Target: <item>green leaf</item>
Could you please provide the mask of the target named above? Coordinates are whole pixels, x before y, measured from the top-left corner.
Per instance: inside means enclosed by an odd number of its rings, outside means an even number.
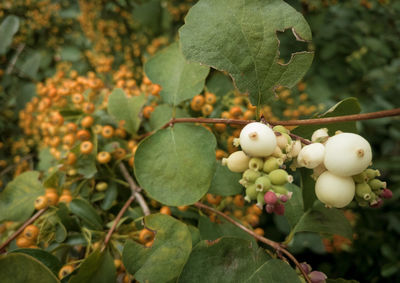
[[[132,14],[133,18],[144,27],[153,32],[153,33],[157,33],[160,29],[161,21],[161,7],[160,0],[150,0],[140,4],[132,3],[134,7]]]
[[[187,205],[192,204],[200,199],[208,190],[214,173],[215,165],[215,151],[216,143],[214,135],[203,127],[183,124],[177,124],[172,127],[160,130],[142,141],[139,145],[135,154],[135,175],[141,187],[148,193],[150,197],[164,204],[174,206]]]
[[[359,283],[359,281],[355,280],[349,280],[341,278],[334,279],[332,278],[327,278],[326,281],[326,283]]]
[[[196,63],[186,61],[181,52],[178,43],[175,43],[159,52],[145,63],[144,69],[146,74],[152,82],[161,85],[162,89],[160,94],[165,102],[172,105],[176,105],[185,100],[190,99],[199,93],[204,88],[205,80],[209,72],[209,68]]]
[[[67,231],[63,224],[62,225],[61,221],[55,224],[55,238],[56,242],[60,243],[64,242],[64,241],[67,237]]]
[[[101,230],[103,225],[102,226],[102,221],[100,217],[97,213],[97,212],[90,203],[85,200],[75,198],[70,202],[69,207],[70,211],[74,214],[81,218],[89,229]]]
[[[328,124],[320,125],[306,125],[300,126],[293,130],[292,132],[297,135],[307,138],[311,138],[313,132],[318,129],[323,128],[327,128],[329,132],[329,135],[334,135],[337,130],[345,132],[350,132],[357,133],[356,121],[351,121],[349,122],[344,122]],[[348,98],[341,101],[332,107],[323,114],[315,118],[324,118],[340,116],[345,115],[358,114],[361,110],[359,102],[356,98]]]
[[[221,223],[215,223],[211,222],[209,218],[205,216],[200,216],[199,221],[198,228],[199,226],[200,235],[202,240],[206,240],[213,241],[217,239],[225,236],[226,237],[238,238],[247,240],[253,242],[254,245],[256,245],[255,239],[250,235],[238,227],[228,222],[224,221]]]
[[[37,197],[44,195],[45,191],[42,185],[39,181],[39,172],[35,171],[30,171],[22,174],[17,177],[12,181],[8,183],[5,189],[0,194],[0,222],[5,221],[23,221],[29,218],[34,210],[34,203]]]
[[[352,239],[353,231],[352,233],[352,228],[349,222],[340,210],[333,208],[326,208],[321,205],[314,207],[303,215],[294,229],[294,233],[301,232],[312,232],[330,234],[337,234],[347,238]]]
[[[209,193],[224,196],[229,196],[239,194],[243,192],[243,187],[238,183],[241,178],[241,173],[235,173],[229,170],[226,166],[222,166],[218,161],[217,163],[215,173],[211,183],[211,187],[210,188]]]
[[[301,175],[301,185],[304,208],[306,210],[310,209],[313,205],[317,198],[315,192],[315,180],[310,176],[313,174],[313,170],[305,168],[300,168],[298,169]]]
[[[155,214],[145,217],[145,226],[154,231],[155,231],[155,239],[153,245],[149,248],[130,240],[125,244],[122,257],[124,265],[129,273],[133,274],[136,280],[143,282],[167,282],[175,278],[179,275],[189,256],[192,247],[191,234],[186,225],[170,216],[161,214]]]
[[[313,52],[303,52],[293,53],[291,60],[286,64],[278,64],[279,54],[279,43],[276,33],[290,28],[294,31],[299,41],[311,41],[311,31],[303,16],[282,0],[255,0],[251,1],[233,0],[201,0],[192,7],[185,19],[185,24],[180,30],[180,38],[183,53],[188,60],[198,62],[229,73],[234,80],[236,85],[241,92],[250,94],[250,102],[254,105],[267,104],[274,96],[274,89],[280,85],[292,87],[302,78],[310,66],[313,58]]]
[[[207,80],[207,81],[206,85],[209,92],[213,93],[217,96],[221,97],[224,96],[230,92],[234,90],[234,86],[232,80],[226,75],[221,72],[216,71],[212,73],[212,74]]]
[[[38,52],[33,52],[22,64],[20,68],[20,72],[24,77],[28,77],[32,79],[36,79],[37,77],[37,72],[38,72],[41,61],[42,55]]]
[[[289,201],[285,203],[285,214],[284,214],[288,221],[289,225],[293,228],[298,222],[302,216],[304,212],[303,201],[302,193],[301,189],[297,186],[293,184],[288,184],[285,186],[292,194],[293,192],[292,197]]]
[[[156,130],[160,128],[170,121],[170,120],[173,116],[173,110],[174,108],[167,104],[163,104],[158,106],[157,106],[152,113],[149,122],[152,130]],[[184,110],[180,108],[175,107],[175,118],[189,117],[188,113]]]
[[[108,210],[109,209],[113,206],[114,202],[117,198],[118,194],[117,186],[115,182],[111,182],[106,190],[104,198],[101,204],[101,208],[104,210]]]
[[[188,227],[190,234],[191,232],[192,246],[193,247],[199,242],[200,242],[201,239],[199,229],[191,225],[187,225],[187,229]]]
[[[265,282],[272,283],[276,282],[277,283],[292,283],[301,282],[298,275],[294,269],[290,267],[290,265],[286,263],[281,260],[273,259],[268,261],[256,270],[246,282],[250,283],[254,283],[258,282],[260,283]]]
[[[49,148],[44,148],[39,151],[39,157],[38,170],[47,172],[47,171],[51,166],[55,165],[57,161],[52,155]]]
[[[42,263],[38,260],[28,255],[21,253],[12,253],[0,257],[0,270],[1,278],[2,282],[24,283],[29,282],[51,283],[55,283],[59,282],[55,275]]]
[[[69,281],[69,283],[83,283],[81,282],[90,283],[101,283],[116,282],[116,271],[113,259],[108,251],[102,252],[97,250],[84,260],[78,271],[76,275],[73,275]]]
[[[62,265],[58,258],[50,253],[41,249],[19,249],[9,252],[12,253],[21,253],[26,254],[36,259],[42,263],[48,268],[57,276],[59,271],[62,266]]]
[[[34,96],[36,96],[36,85],[33,83],[26,83],[22,85],[21,85],[17,94],[16,101],[16,110],[20,111],[21,110],[24,108],[27,102],[31,101]]]
[[[74,169],[76,169],[78,174],[81,174],[86,179],[92,178],[97,172],[96,162],[97,148],[97,136],[95,136],[93,142],[92,140],[93,145],[93,149],[91,153],[89,154],[81,154],[80,149],[80,143],[75,146],[71,149],[71,152],[75,154],[77,156],[77,160],[74,166]]]
[[[124,127],[130,134],[135,134],[139,128],[141,121],[141,115],[140,117],[141,110],[146,100],[145,96],[142,93],[142,95],[129,98],[122,89],[118,88],[113,90],[108,99],[108,110],[109,114],[119,121],[124,120],[125,122]]]
[[[2,55],[6,53],[8,49],[12,42],[13,37],[18,30],[19,28],[19,18],[13,15],[8,15],[2,22],[0,26],[0,39],[1,37],[0,46],[0,55]]]
[[[81,51],[76,47],[74,46],[63,46],[60,52],[60,56],[62,61],[69,61],[74,62],[80,60],[82,57]]]
[[[269,258],[264,250],[260,248],[252,242],[243,239],[223,237],[215,242],[211,243],[207,241],[200,242],[193,250],[179,278],[179,282],[217,282],[221,283],[228,282],[244,282]]]

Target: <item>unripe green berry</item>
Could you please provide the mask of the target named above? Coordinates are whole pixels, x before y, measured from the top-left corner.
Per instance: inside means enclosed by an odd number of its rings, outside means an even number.
[[[105,182],[100,182],[98,183],[97,183],[95,187],[97,191],[103,191],[107,190],[108,186],[109,185]]]
[[[370,200],[371,198],[372,190],[371,192],[371,187],[366,183],[362,183],[360,184],[356,184],[356,195],[359,197],[363,198],[365,200]]]
[[[242,178],[245,180],[249,182],[255,182],[257,178],[259,178],[261,175],[261,173],[255,170],[251,169],[247,169],[243,174]]]
[[[249,185],[246,189],[246,195],[244,199],[249,202],[253,201],[251,200],[256,200],[257,198],[258,193],[256,189],[256,185],[254,184]]]
[[[364,171],[359,174],[352,176],[353,180],[357,183],[363,183],[368,181],[368,179],[367,175],[365,171]]]
[[[386,182],[383,182],[378,179],[373,179],[369,181],[368,184],[374,192],[375,191],[380,191],[378,190],[382,189],[386,188],[387,185]]]
[[[288,134],[289,133],[288,128],[287,130],[284,126],[280,125],[275,126],[273,127],[273,131],[277,132],[282,133]]]
[[[285,170],[281,169],[277,169],[272,171],[268,175],[273,185],[283,185],[287,183],[287,182],[291,182],[293,181],[293,177],[288,174]]]
[[[263,159],[255,157],[254,157],[250,159],[249,164],[249,168],[254,170],[258,171],[262,170],[264,162],[263,163]]]
[[[256,186],[256,190],[262,192],[266,192],[271,186],[271,182],[268,176],[265,175],[260,177],[255,181]]]
[[[257,195],[257,206],[262,209],[262,207],[263,207],[265,203],[264,198],[264,194],[263,192],[259,192]]]
[[[273,191],[278,195],[288,195],[288,191],[285,187],[277,185],[273,185],[272,188]]]
[[[380,176],[381,175],[379,170],[371,169],[373,168],[369,168],[364,171],[368,178],[369,179],[373,179]]]
[[[279,169],[279,167],[283,164],[283,160],[281,158],[277,158],[272,156],[266,159],[263,166],[263,171],[267,173],[269,173],[274,170]]]

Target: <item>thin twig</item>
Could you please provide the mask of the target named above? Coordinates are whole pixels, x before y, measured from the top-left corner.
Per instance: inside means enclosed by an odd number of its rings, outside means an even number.
[[[32,223],[42,215],[48,208],[49,207],[47,207],[38,211],[30,218],[15,232],[0,246],[0,254],[5,252],[5,247],[10,243],[16,238],[17,238],[20,233],[22,233],[25,228]]]
[[[108,232],[105,238],[103,248],[102,246],[102,251],[105,249],[110,240],[112,235],[116,228],[119,222],[123,215],[129,207],[135,198],[133,195],[131,195],[126,202],[116,217],[112,226]]]
[[[306,273],[300,264],[292,254],[284,248],[284,246],[279,243],[272,240],[266,238],[257,234],[253,231],[231,218],[225,214],[217,210],[202,203],[198,202],[193,205],[199,208],[205,209],[215,213],[227,220],[229,222],[243,230],[261,242],[263,242],[277,251],[277,253],[284,253],[287,257],[291,259],[292,261],[297,267],[301,272],[308,283],[311,283],[311,281]]]
[[[130,175],[127,169],[124,164],[120,161],[119,166],[121,171],[125,179],[128,183],[130,187],[132,195],[133,195],[140,206],[145,216],[150,215],[150,210],[148,206],[141,193],[140,194],[141,189],[135,182],[131,176]]]
[[[25,47],[25,43],[22,43],[18,45],[15,55],[14,55],[9,64],[7,67],[6,72],[7,75],[10,75],[12,72],[19,56]]]
[[[22,162],[33,158],[34,156],[33,154],[29,154],[27,155],[22,158],[21,158],[19,162],[15,164],[12,164],[8,166],[3,170],[0,173],[0,177],[6,174],[10,171],[15,167],[22,163]]]

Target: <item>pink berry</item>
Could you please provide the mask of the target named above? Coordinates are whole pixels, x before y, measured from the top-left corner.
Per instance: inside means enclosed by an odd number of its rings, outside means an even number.
[[[300,265],[303,270],[306,274],[309,274],[310,273],[312,269],[310,265],[305,262],[301,263],[300,264]]]
[[[282,195],[279,197],[280,201],[284,203],[288,201],[288,199],[289,199],[287,195]]]
[[[266,204],[268,204],[272,205],[276,203],[278,199],[276,195],[273,191],[269,191],[265,193],[264,198]]]
[[[274,212],[278,215],[284,215],[285,210],[285,206],[281,203],[276,203],[275,205]]]
[[[312,283],[324,283],[327,278],[327,277],[323,272],[317,271],[312,271],[309,275],[309,277]]]
[[[383,190],[380,196],[386,199],[388,199],[392,198],[393,194],[391,190],[386,188],[384,189]]]
[[[267,213],[272,214],[274,211],[275,206],[270,204],[267,204],[265,208]]]

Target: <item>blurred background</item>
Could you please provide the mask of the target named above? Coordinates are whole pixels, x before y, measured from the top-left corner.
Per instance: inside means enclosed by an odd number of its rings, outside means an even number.
[[[16,173],[8,164],[21,164],[21,159],[30,154],[35,154],[19,128],[19,112],[36,94],[36,85],[53,76],[57,71],[74,69],[81,74],[93,71],[107,79],[111,70],[116,70],[123,64],[134,72],[135,79],[141,80],[143,62],[157,51],[177,38],[177,32],[188,10],[196,1],[173,1],[151,0],[145,1],[101,0],[59,1],[43,0],[3,0],[0,4],[0,83],[0,176],[3,189]],[[321,112],[346,97],[357,97],[364,113],[400,107],[400,1],[390,0],[352,0],[346,1],[324,0],[287,0],[288,3],[303,13],[310,25],[313,35],[313,43],[297,42],[290,31],[279,33],[281,61],[289,61],[291,53],[308,49],[315,50],[315,58],[312,66],[301,84],[291,92],[291,96],[304,97]],[[369,139],[374,151],[374,167],[379,168],[390,189],[394,192],[394,197],[380,209],[354,207],[345,213],[354,226],[354,240],[350,241],[338,236],[329,237],[305,233],[297,235],[291,249],[299,259],[307,259],[314,268],[327,273],[332,277],[352,278],[364,282],[400,282],[400,203],[400,125],[398,117],[358,122],[359,133]],[[285,226],[279,218],[264,217],[261,221],[269,237],[283,241],[287,231]],[[290,99],[279,99],[272,107],[277,118],[282,119],[310,117],[295,113],[296,107],[284,112]],[[4,37],[4,31],[9,25],[16,27],[15,34]],[[33,164],[23,163],[26,168],[16,168],[24,170]]]

